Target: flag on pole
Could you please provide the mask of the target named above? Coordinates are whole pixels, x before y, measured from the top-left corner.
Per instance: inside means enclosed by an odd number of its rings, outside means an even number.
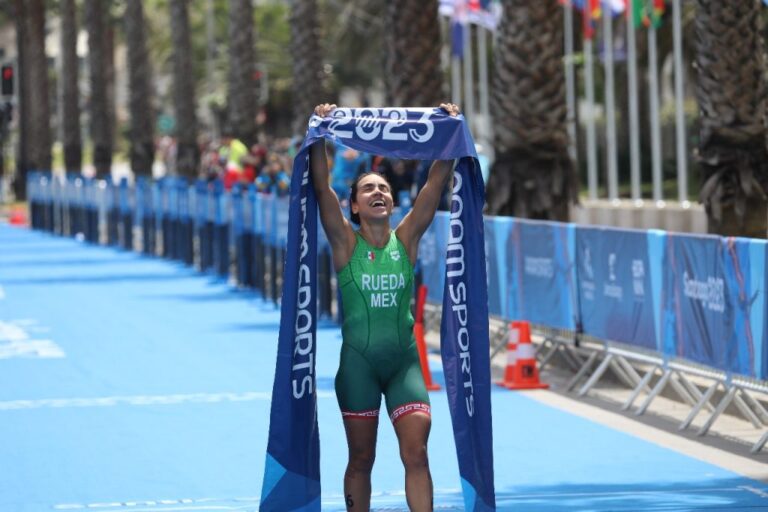
[[[481,26],[489,30],[495,30],[502,15],[502,6],[500,0],[439,0],[439,9],[438,11],[441,16],[449,17],[453,22],[459,15],[463,17],[464,23],[470,23]]]
[[[584,39],[592,39],[594,36],[596,20],[599,20],[602,14],[601,5],[600,0],[573,0],[573,5],[577,8],[581,10],[582,14]]]
[[[651,0],[651,5],[649,11],[649,24],[658,29],[661,25],[662,18],[665,12],[665,0]]]
[[[644,22],[645,17],[646,17],[645,0],[626,0],[626,11],[628,16],[631,15],[632,17],[632,23],[635,28],[639,28]]]
[[[467,22],[467,7],[466,0],[454,0],[453,4],[453,8],[451,16],[451,56],[459,58],[463,58],[464,46],[464,38],[465,26]]]
[[[666,9],[665,0],[626,0],[626,4],[627,12],[632,12],[634,26],[638,28],[642,25],[649,27],[660,28],[662,19]],[[767,2],[768,0],[763,0]]]
[[[603,0],[603,2],[611,11],[615,15],[622,14],[625,10],[625,0]]]

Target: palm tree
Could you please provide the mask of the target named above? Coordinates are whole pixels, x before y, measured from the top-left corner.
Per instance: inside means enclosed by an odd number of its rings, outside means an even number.
[[[90,133],[93,145],[93,161],[98,178],[105,178],[110,174],[112,159],[112,127],[108,102],[106,67],[106,54],[105,13],[103,9],[107,3],[100,0],[85,0],[85,22],[88,33],[90,89],[89,111],[90,117]]]
[[[230,60],[228,102],[228,115],[231,134],[249,147],[256,141],[256,129],[255,120],[257,104],[254,75],[255,71],[254,22],[253,8],[251,0],[232,0],[229,5],[229,48]]]
[[[62,64],[61,91],[62,103],[62,132],[65,170],[73,172],[80,172],[82,163],[82,150],[78,78],[77,34],[78,30],[75,0],[62,0],[60,7],[61,11],[61,42]]]
[[[394,106],[435,106],[445,101],[444,78],[440,63],[441,40],[438,16],[438,0],[426,0],[418,2],[407,0],[390,0],[386,6],[385,40],[386,45],[385,79],[388,103]]]
[[[176,116],[177,152],[177,169],[180,174],[192,179],[196,178],[198,172],[199,156],[199,149],[197,143],[197,119],[195,109],[195,85],[192,62],[192,55],[190,30],[186,0],[170,0],[170,21],[172,34],[174,101]]]
[[[142,1],[138,0],[127,1],[124,15],[125,31],[128,60],[129,84],[130,138],[130,155],[131,169],[135,175],[151,176],[154,159],[154,118],[151,100],[152,96],[151,85],[151,68],[146,47],[145,24]]]
[[[698,0],[696,17],[697,53],[696,60],[699,77],[696,88],[700,112],[700,130],[699,157],[703,175],[700,197],[707,211],[709,232],[732,236],[744,236],[765,238],[768,227],[768,150],[766,146],[766,76],[764,43],[761,36],[760,2],[752,0]]]
[[[17,78],[16,90],[18,91],[19,127],[18,148],[15,165],[15,171],[13,187],[16,198],[23,201],[26,197],[26,181],[27,173],[30,168],[29,163],[29,118],[27,114],[29,110],[30,94],[26,87],[28,80],[27,64],[28,56],[26,17],[26,8],[24,0],[14,0],[12,7],[12,15],[15,21],[16,29],[16,45],[18,53]]]
[[[22,86],[28,88],[30,100],[27,105],[29,111],[21,115],[28,115],[29,125],[28,139],[33,143],[29,145],[29,168],[33,170],[50,171],[52,162],[49,96],[48,64],[45,52],[45,0],[31,0],[26,2],[23,19],[18,22],[25,23],[26,35],[26,71],[29,81]]]
[[[324,84],[324,78],[321,47],[319,43],[321,39],[316,0],[291,0],[291,54],[293,58],[293,116],[292,129],[294,134],[303,134],[306,129],[306,122],[315,105],[327,99]]]
[[[488,183],[488,209],[491,214],[566,221],[569,215],[569,204],[576,199],[577,185],[573,164],[569,158],[563,62],[562,9],[556,0],[543,0],[532,2],[525,0],[508,0],[503,3],[504,9],[498,32],[494,62],[491,100],[495,135],[494,143],[496,158]]]

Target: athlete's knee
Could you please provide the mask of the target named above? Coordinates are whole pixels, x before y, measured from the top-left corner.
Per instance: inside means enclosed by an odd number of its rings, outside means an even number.
[[[401,459],[406,470],[411,469],[420,469],[428,466],[428,461],[427,446],[424,444],[412,444],[414,445],[401,446],[400,453]]]
[[[364,449],[350,450],[348,465],[348,470],[357,473],[361,473],[370,474],[372,470],[375,459],[375,448],[366,448]]]

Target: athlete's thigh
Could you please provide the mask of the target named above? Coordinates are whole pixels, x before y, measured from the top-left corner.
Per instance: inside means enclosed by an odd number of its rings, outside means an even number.
[[[384,391],[386,399],[387,410],[393,423],[397,423],[401,418],[417,412],[429,415],[431,411],[430,402],[419,363],[418,354],[414,352],[405,357],[401,367],[387,383]]]
[[[369,418],[378,416],[381,402],[382,388],[372,366],[364,356],[351,347],[343,346],[341,353],[340,362],[335,381],[337,399],[344,418],[351,417]]]

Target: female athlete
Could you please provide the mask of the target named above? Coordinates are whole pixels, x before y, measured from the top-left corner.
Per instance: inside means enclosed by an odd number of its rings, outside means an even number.
[[[410,307],[413,283],[413,270],[421,237],[430,224],[451,176],[454,161],[435,161],[430,169],[427,181],[414,202],[412,209],[394,230],[389,226],[394,201],[388,182],[380,175],[371,172],[360,175],[352,184],[349,205],[351,222],[342,213],[338,197],[330,186],[325,144],[322,140],[311,146],[311,170],[322,224],[329,242],[341,292],[344,322],[342,328],[343,340],[335,386],[345,428],[349,454],[344,480],[344,490],[348,511],[368,511],[370,507],[371,471],[374,463],[379,412],[382,394],[398,439],[401,459],[404,465],[406,498],[410,511],[432,511],[432,484],[427,455],[427,442],[431,426],[430,403],[422,375],[413,333],[413,320]],[[337,106],[322,103],[315,108],[315,115],[326,118]],[[455,104],[440,104],[441,108],[453,117],[459,113]],[[359,225],[356,231],[351,223]]]

